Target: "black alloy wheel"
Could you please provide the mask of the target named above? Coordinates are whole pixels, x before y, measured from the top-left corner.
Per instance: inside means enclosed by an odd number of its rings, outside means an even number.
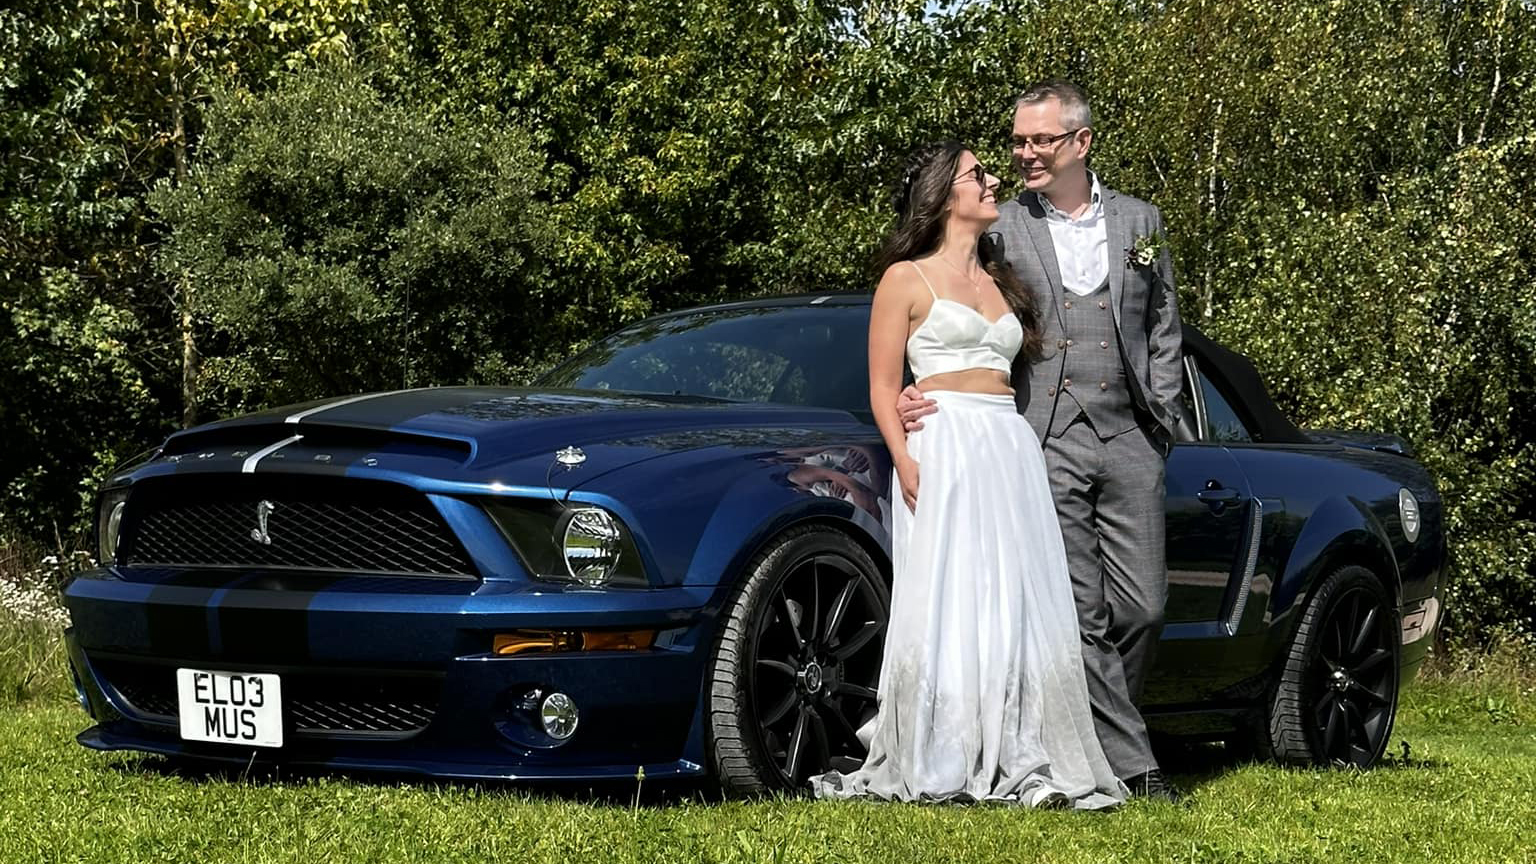
[[[1307,604],[1271,699],[1268,727],[1270,752],[1280,761],[1292,764],[1332,765],[1365,769],[1376,763],[1388,745],[1396,713],[1399,684],[1400,630],[1395,604],[1379,579],[1369,569],[1348,565],[1330,574]]]
[[[727,795],[748,795],[805,789],[807,777],[832,769],[847,772],[859,768],[867,754],[855,731],[876,713],[876,693],[890,600],[887,585],[869,554],[849,537],[827,526],[808,526],[787,531],[753,561],[747,576],[726,609],[709,674],[711,750],[716,775]]]

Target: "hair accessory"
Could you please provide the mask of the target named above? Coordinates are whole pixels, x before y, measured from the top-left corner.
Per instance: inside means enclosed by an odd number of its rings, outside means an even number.
[[[912,185],[917,177],[921,172],[921,166],[913,165],[904,172],[899,188],[892,197],[892,206],[898,215],[904,214],[910,201]]]

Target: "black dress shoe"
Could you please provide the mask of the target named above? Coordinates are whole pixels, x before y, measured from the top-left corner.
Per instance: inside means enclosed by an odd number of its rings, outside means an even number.
[[[1160,770],[1155,768],[1147,772],[1130,778],[1125,781],[1133,797],[1143,797],[1166,801],[1170,803],[1179,803],[1182,799],[1182,795],[1162,774]]]

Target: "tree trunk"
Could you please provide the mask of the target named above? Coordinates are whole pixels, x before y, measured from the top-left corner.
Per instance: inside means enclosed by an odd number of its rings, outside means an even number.
[[[198,400],[197,385],[199,360],[193,324],[192,305],[192,280],[184,272],[174,294],[178,309],[182,346],[182,424],[185,429],[197,423]],[[172,143],[177,185],[182,186],[188,178],[188,152],[184,117],[185,99],[180,72],[174,52],[170,77],[173,136]]]
[[[1205,221],[1204,270],[1200,288],[1202,305],[1201,314],[1203,319],[1209,319],[1213,316],[1214,296],[1214,242],[1216,229],[1218,160],[1220,141],[1220,123],[1224,105],[1223,100],[1218,100],[1215,107],[1215,119],[1212,130],[1212,142],[1209,156],[1210,160],[1205,198],[1207,211]]]
[[[1493,73],[1492,82],[1474,143],[1479,146],[1485,142],[1488,122],[1493,112],[1502,80],[1501,73],[1503,30],[1508,2],[1504,0],[1500,5],[1491,28],[1494,32],[1494,46],[1492,54]]]

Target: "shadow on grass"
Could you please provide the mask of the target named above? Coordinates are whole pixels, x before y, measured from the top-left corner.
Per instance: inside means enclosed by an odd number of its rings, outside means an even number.
[[[183,782],[264,786],[296,785],[318,780],[330,780],[384,787],[404,787],[449,794],[462,791],[508,795],[532,803],[584,804],[604,807],[662,809],[689,804],[722,804],[725,800],[713,783],[706,780],[614,780],[598,782],[439,779],[419,775],[259,763],[245,767],[181,757],[138,755],[113,763],[112,770],[122,773],[174,778]],[[1275,768],[1275,764],[1254,759],[1251,751],[1215,743],[1158,741],[1157,759],[1180,789],[1191,795],[1233,771],[1253,765]],[[1447,766],[1442,761],[1422,758],[1400,747],[1389,753],[1370,771],[1437,771]],[[1358,769],[1340,767],[1334,770],[1353,771]],[[803,800],[809,796],[785,796]]]
[[[1184,791],[1192,793],[1233,771],[1253,765],[1280,770],[1285,770],[1276,763],[1258,758],[1251,748],[1237,747],[1220,743],[1195,742],[1161,739],[1155,745],[1156,756],[1163,769]],[[1395,747],[1391,747],[1369,771],[1435,771],[1448,767],[1443,761],[1421,757],[1414,753],[1410,742],[1401,738]],[[1299,766],[1295,770],[1334,770],[1342,772],[1359,772],[1355,767],[1339,765],[1332,768]]]
[[[672,779],[585,781],[474,780],[435,778],[416,774],[257,763],[244,767],[222,762],[209,762],[193,758],[140,754],[113,763],[110,768],[118,773],[172,778],[195,784],[234,784],[258,786],[294,785],[317,780],[331,780],[383,787],[406,787],[447,793],[470,790],[516,796],[532,802],[579,803],[607,806],[662,808],[691,803],[722,803],[724,799],[709,781]]]

